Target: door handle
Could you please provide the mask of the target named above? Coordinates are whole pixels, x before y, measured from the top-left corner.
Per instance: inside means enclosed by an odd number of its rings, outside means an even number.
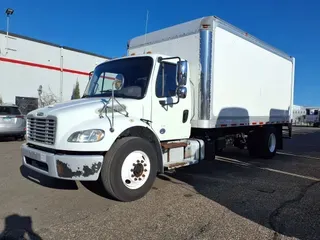
[[[188,111],[187,109],[183,111],[183,115],[182,122],[185,123],[187,121],[189,113],[189,109]]]

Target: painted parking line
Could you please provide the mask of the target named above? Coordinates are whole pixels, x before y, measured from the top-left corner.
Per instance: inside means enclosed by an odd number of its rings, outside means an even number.
[[[305,158],[316,160],[320,160],[320,159],[319,157],[315,157],[307,155],[302,155],[289,153],[281,152],[277,152],[277,154],[281,155],[285,155],[294,157]]]
[[[217,156],[216,159],[216,160],[233,164],[244,166],[251,167],[262,170],[267,171],[274,172],[287,175],[290,176],[297,177],[313,181],[320,181],[320,178],[316,178],[316,177],[302,175],[289,172],[275,169],[271,168],[264,167],[260,167],[256,165],[251,163],[245,162],[235,159],[224,157]]]

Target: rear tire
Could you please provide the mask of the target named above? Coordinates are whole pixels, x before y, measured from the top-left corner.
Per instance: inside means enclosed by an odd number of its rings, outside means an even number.
[[[249,133],[247,146],[250,156],[255,157],[261,157],[266,159],[270,159],[274,157],[277,151],[277,135],[276,128],[274,127],[265,127],[263,128],[254,130],[253,132]]]
[[[260,154],[259,154],[262,158],[269,159],[270,159],[274,157],[277,151],[277,133],[275,128],[273,127],[267,127],[263,129],[261,138],[260,151],[259,150]]]
[[[116,141],[109,151],[107,153],[105,157],[101,171],[101,181],[105,189],[111,196],[120,201],[127,202],[138,200],[147,194],[151,188],[155,180],[157,172],[157,159],[156,152],[152,144],[144,139],[137,137],[126,137]]]

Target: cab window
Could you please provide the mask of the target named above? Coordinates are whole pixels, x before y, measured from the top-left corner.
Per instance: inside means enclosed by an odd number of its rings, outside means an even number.
[[[4,106],[0,106],[0,115],[21,115],[21,113],[19,109],[17,108],[19,107]]]
[[[177,88],[176,79],[176,64],[162,62],[160,65],[158,74],[156,82],[156,96],[159,98],[167,97],[171,97],[176,95],[176,86]]]

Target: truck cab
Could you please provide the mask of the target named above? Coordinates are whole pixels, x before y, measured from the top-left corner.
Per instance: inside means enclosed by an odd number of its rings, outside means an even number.
[[[43,174],[56,178],[72,180],[95,181],[100,178],[107,191],[117,198],[125,201],[136,199],[144,195],[151,187],[157,173],[163,172],[164,165],[161,143],[172,140],[189,138],[191,130],[190,120],[193,114],[190,90],[190,83],[188,79],[188,62],[176,57],[172,57],[156,54],[145,54],[137,56],[130,56],[112,60],[98,65],[92,73],[87,86],[81,99],[60,103],[32,111],[28,114],[27,143],[22,146],[22,159],[25,166]]]

